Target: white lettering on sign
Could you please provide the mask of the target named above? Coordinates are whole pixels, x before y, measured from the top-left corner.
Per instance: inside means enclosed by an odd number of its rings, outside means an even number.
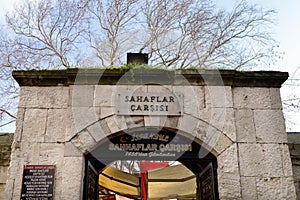
[[[116,114],[121,115],[161,115],[178,116],[182,115],[183,109],[183,94],[171,94],[149,93],[121,93],[117,95],[115,105],[116,110]]]

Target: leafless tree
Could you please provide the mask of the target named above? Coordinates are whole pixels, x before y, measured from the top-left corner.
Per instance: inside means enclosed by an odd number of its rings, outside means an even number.
[[[81,37],[85,31],[85,27],[84,23],[86,13],[87,1],[81,0],[72,1],[66,0],[49,1],[45,0],[31,1],[28,0],[23,4],[16,6],[13,12],[6,15],[6,29],[3,29],[0,38],[0,53],[1,57],[0,62],[1,80],[0,89],[1,87],[0,117],[2,119],[6,117],[10,119],[1,124],[0,127],[14,121],[15,117],[15,109],[10,109],[16,107],[16,103],[18,87],[11,77],[12,70],[23,69],[45,69],[62,67],[67,68],[81,60],[78,60],[84,52],[80,50],[80,45],[82,41]]]
[[[55,1],[39,0],[37,1],[29,1],[15,8],[14,12],[6,16],[7,27],[13,32],[14,37],[4,43],[10,47],[10,49],[7,53],[6,58],[8,58],[6,64],[14,68],[30,69],[51,68],[57,68],[59,65],[67,68],[72,64],[69,62],[76,63],[77,52],[79,52],[80,39],[86,28],[83,23],[86,12],[86,4],[88,3],[83,0],[59,0]]]
[[[287,128],[292,127],[300,122],[294,120],[295,116],[299,117],[300,109],[300,67],[297,67],[295,71],[291,74],[290,73],[290,78],[284,83],[283,88],[285,89],[286,93],[287,94],[283,94],[283,98],[282,100],[283,106],[284,111],[285,109],[285,117],[287,124]]]
[[[113,166],[113,167],[125,172],[132,174],[138,174],[140,172],[139,165],[138,161],[130,160],[118,160],[110,164]]]
[[[91,28],[88,36],[91,46],[95,50],[97,58],[100,60],[100,66],[113,66],[117,65],[121,63],[120,58],[121,54],[131,49],[124,45],[130,36],[127,34],[130,29],[133,28],[136,21],[136,17],[138,13],[137,2],[139,0],[120,0],[104,1],[99,0],[95,1],[91,1],[89,8],[93,20],[89,21],[97,26],[95,28]]]
[[[129,51],[135,51],[149,54],[151,64],[162,66],[168,68],[187,68],[193,66],[212,68],[226,68],[237,69],[245,67],[254,67],[259,64],[268,65],[272,59],[276,58],[276,43],[269,31],[274,21],[275,12],[272,10],[262,10],[259,6],[247,4],[245,1],[240,1],[231,12],[223,10],[217,11],[211,0],[203,0],[199,1],[191,0],[147,0],[143,1],[139,0],[129,0],[125,1],[113,0],[108,2],[104,1],[94,1],[90,5],[89,10],[93,15],[91,24],[99,25],[92,28],[88,38],[101,66],[111,66],[124,64],[124,54]]]
[[[230,11],[220,10],[214,5],[212,0],[118,0],[105,1],[97,0],[92,1],[88,0],[28,0],[18,6],[6,16],[6,25],[2,26],[2,31],[0,35],[0,62],[1,94],[9,99],[17,99],[17,86],[12,80],[11,71],[18,69],[37,69],[64,68],[86,66],[102,66],[107,67],[125,64],[125,53],[130,52],[149,53],[151,65],[155,65],[167,68],[183,68],[194,67],[239,69],[253,67],[263,64],[267,66],[277,55],[275,41],[270,33],[270,27],[274,21],[274,10],[264,10],[255,5],[249,5],[246,1],[242,0]],[[9,109],[16,104],[3,99],[0,103],[0,116],[14,117],[15,109]]]
[[[274,11],[271,10],[265,11],[256,6],[251,6],[243,1],[236,5],[232,12],[227,12],[223,10],[216,12],[210,1],[173,1],[172,6],[165,6],[170,1],[160,0],[156,0],[153,7],[153,1],[145,8],[148,28],[150,29],[153,42],[150,41],[152,53],[156,54],[159,59],[158,63],[168,66],[172,66],[184,68],[195,66],[210,68],[231,68],[236,69],[255,64],[260,59],[273,57],[273,49],[275,44],[268,30],[267,26],[272,24]],[[153,15],[151,14],[157,10],[163,15]],[[166,37],[171,39],[166,41]]]

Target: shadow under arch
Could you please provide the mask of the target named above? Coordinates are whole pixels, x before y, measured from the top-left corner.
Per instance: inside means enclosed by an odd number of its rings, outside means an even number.
[[[141,161],[145,162],[149,161],[153,162],[162,161],[177,161],[181,163],[192,172],[196,175],[197,181],[197,199],[201,200],[208,199],[219,199],[218,193],[217,174],[217,160],[215,156],[201,145],[201,141],[183,134],[179,131],[171,128],[149,127],[139,127],[113,134],[99,142],[90,152],[85,155],[85,167],[84,190],[83,199],[92,199],[99,200],[98,190],[97,192],[99,174],[111,163],[118,160],[124,160]]]

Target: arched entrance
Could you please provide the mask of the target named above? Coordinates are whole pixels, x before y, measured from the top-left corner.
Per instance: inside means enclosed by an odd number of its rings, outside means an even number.
[[[144,127],[119,132],[102,141],[90,152],[85,156],[86,160],[83,199],[106,199],[115,198],[112,194],[116,194],[133,199],[189,199],[210,200],[219,199],[218,195],[217,178],[217,162],[215,156],[207,150],[195,139],[180,134],[175,130],[165,128],[149,127]],[[117,162],[135,162],[135,168],[134,173],[124,172],[119,168],[112,165]],[[193,187],[195,192],[187,191]],[[144,170],[142,165],[147,166]],[[132,189],[132,194],[128,191]],[[128,190],[127,192],[120,190]],[[109,195],[102,195],[105,193]]]

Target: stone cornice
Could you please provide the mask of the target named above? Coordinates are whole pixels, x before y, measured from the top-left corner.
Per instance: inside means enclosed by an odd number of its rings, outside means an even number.
[[[142,84],[153,85],[215,85],[238,87],[272,87],[279,88],[288,79],[288,72],[268,71],[246,71],[224,70],[172,70],[174,71],[157,69],[67,69],[65,70],[41,70],[19,71],[13,71],[13,76],[20,86],[66,86],[79,84],[80,85],[138,85]]]

